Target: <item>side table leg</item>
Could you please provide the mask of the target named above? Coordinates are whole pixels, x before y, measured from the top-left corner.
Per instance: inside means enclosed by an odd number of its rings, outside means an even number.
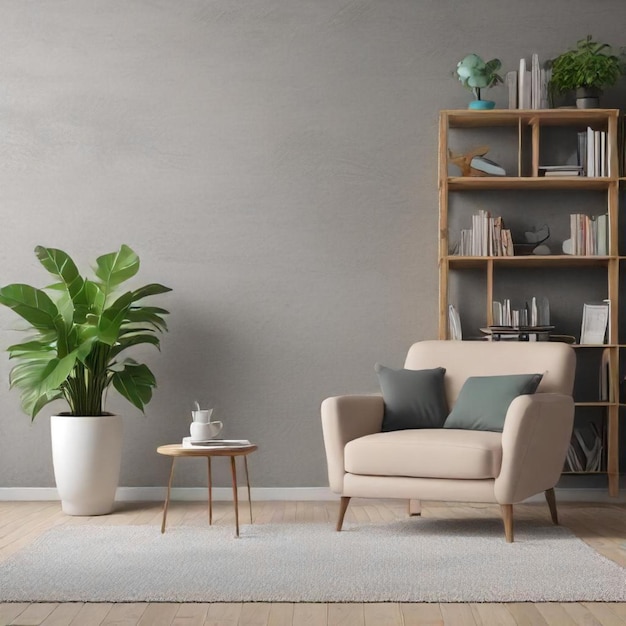
[[[244,462],[246,477],[249,504],[250,524],[254,523],[253,522],[252,514],[251,497],[251,493],[250,486],[248,469],[247,456],[244,456]]]
[[[235,457],[234,455],[230,457],[231,461],[232,484],[235,515],[236,535],[239,538],[239,527],[238,506],[238,502],[237,483],[236,470]]]
[[[171,487],[173,478],[175,462],[176,457],[172,457],[172,461],[170,474],[168,483],[166,499],[164,505],[163,516],[161,530],[162,535],[165,531],[166,521],[168,508],[170,499]]]
[[[211,462],[211,457],[207,455],[208,467],[208,505],[209,525],[213,524],[212,523],[212,485]]]

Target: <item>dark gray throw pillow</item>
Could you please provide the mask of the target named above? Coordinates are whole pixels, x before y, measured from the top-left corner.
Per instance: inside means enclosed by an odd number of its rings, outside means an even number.
[[[499,432],[503,431],[506,414],[510,404],[518,395],[533,394],[536,390],[544,374],[523,374],[515,375],[469,377],[463,385],[452,411],[445,421],[444,428],[481,430]]]
[[[445,368],[439,368],[419,370],[392,369],[376,363],[375,369],[379,380],[384,402],[384,415],[382,427],[382,432],[406,429],[429,428],[441,428],[448,414],[448,409],[444,386],[444,380]]]

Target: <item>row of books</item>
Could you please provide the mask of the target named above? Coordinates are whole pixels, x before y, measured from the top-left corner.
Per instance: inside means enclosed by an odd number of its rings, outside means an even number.
[[[460,235],[460,242],[458,253],[462,256],[514,256],[514,248],[510,230],[504,228],[504,223],[502,217],[492,217],[488,211],[480,210],[472,216],[472,229],[462,229]]]
[[[607,140],[607,135],[606,131],[598,131],[588,127],[586,131],[582,131],[578,133],[578,165],[582,168],[583,174],[589,177],[600,177],[609,175],[610,151],[610,144]]]
[[[570,214],[571,255],[590,256],[595,255],[604,256],[608,254],[608,214],[593,216],[581,214]]]
[[[597,131],[588,126],[587,130],[578,132],[577,164],[551,165],[539,165],[539,176],[551,177],[562,176],[577,176],[600,177],[609,175],[610,149],[606,131]]]
[[[538,56],[535,52],[531,57],[530,65],[525,58],[520,59],[519,71],[512,70],[506,74],[505,81],[508,90],[509,102],[509,109],[544,109],[549,108],[548,86],[551,76],[551,70],[541,67]]]
[[[531,328],[545,327],[550,325],[550,309],[548,299],[544,297],[539,298],[533,296],[530,301],[525,303],[522,309],[512,309],[511,302],[508,298],[501,301],[492,301],[492,311],[493,325],[504,327],[533,327]]]

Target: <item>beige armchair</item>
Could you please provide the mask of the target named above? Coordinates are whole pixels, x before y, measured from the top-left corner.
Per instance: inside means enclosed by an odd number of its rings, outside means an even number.
[[[341,530],[345,513],[351,497],[398,498],[410,500],[412,513],[419,513],[420,500],[496,503],[500,504],[507,542],[513,542],[513,504],[544,491],[554,524],[558,524],[554,488],[560,477],[572,433],[574,410],[572,392],[575,370],[575,352],[569,345],[553,342],[504,342],[423,341],[415,344],[409,350],[404,367],[410,371],[441,367],[446,369],[444,379],[445,395],[450,411],[454,406],[460,391],[468,377],[539,373],[544,374],[535,394],[517,396],[508,407],[502,432],[448,428],[422,428],[381,432],[384,410],[383,395],[348,395],[328,398],[322,403],[321,412],[330,488],[342,496],[337,531]]]

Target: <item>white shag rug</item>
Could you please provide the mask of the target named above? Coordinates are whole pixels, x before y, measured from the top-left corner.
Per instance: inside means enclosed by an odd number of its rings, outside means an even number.
[[[100,602],[237,602],[242,601],[287,602],[519,602],[626,601],[626,569],[601,556],[565,528],[526,522],[516,523],[514,544],[506,544],[500,520],[441,520],[423,517],[382,524],[349,524],[338,534],[331,523],[273,524],[243,525],[238,540],[230,526],[171,526],[162,536],[158,526],[62,526],[48,531],[33,544],[0,563],[0,601],[51,602],[85,601]]]

